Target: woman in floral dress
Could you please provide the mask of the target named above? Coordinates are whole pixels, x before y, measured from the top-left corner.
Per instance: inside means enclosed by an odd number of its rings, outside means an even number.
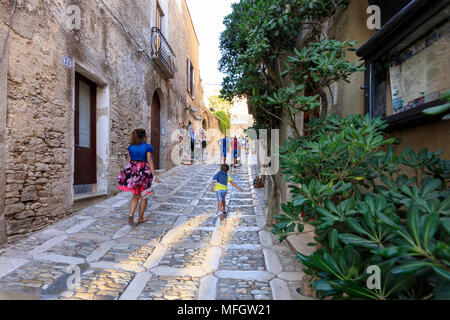
[[[130,202],[130,212],[128,220],[129,224],[134,222],[134,214],[139,204],[139,214],[138,225],[149,220],[144,218],[144,213],[147,205],[148,199],[141,196],[142,192],[151,188],[152,181],[160,182],[159,178],[154,175],[154,166],[152,158],[153,147],[147,143],[147,137],[144,129],[137,129],[132,132],[131,137],[130,145],[128,148],[128,159],[129,161],[118,177],[118,188],[123,191],[127,191],[132,192],[133,196]]]

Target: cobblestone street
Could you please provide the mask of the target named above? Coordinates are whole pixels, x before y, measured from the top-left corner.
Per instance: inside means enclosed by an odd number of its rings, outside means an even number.
[[[285,243],[281,244],[266,225],[263,189],[254,189],[251,182],[257,174],[257,167],[244,166],[230,172],[234,180],[245,192],[240,193],[230,186],[227,202],[229,215],[222,222],[217,215],[217,204],[214,193],[209,190],[212,177],[218,169],[217,165],[194,165],[177,167],[160,175],[162,183],[154,187],[156,194],[150,199],[146,214],[149,221],[138,226],[128,225],[127,221],[130,193],[123,193],[79,212],[14,244],[9,245],[0,250],[0,298],[43,299],[168,299],[215,299],[219,300],[266,299],[308,299],[297,292],[303,275],[300,263],[295,261],[295,252]],[[72,288],[66,286],[78,275],[75,270],[80,270],[79,285]]]

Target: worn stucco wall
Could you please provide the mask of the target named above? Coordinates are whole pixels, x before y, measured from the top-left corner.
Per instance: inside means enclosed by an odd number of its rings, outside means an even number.
[[[437,122],[430,123],[423,125],[414,127],[409,129],[397,130],[391,132],[390,134],[394,137],[402,139],[402,144],[394,147],[395,152],[400,152],[407,146],[411,146],[415,152],[419,152],[421,149],[426,148],[430,151],[436,152],[440,150],[444,151],[441,157],[443,159],[450,160],[450,121],[439,121]]]
[[[177,56],[178,71],[173,80],[166,81],[145,53],[150,54],[151,27],[155,25],[155,1],[138,0],[122,1],[105,0],[106,8],[101,2],[92,0],[84,1],[55,0],[49,3],[38,0],[22,0],[16,9],[9,45],[8,75],[7,130],[5,162],[6,166],[6,185],[0,182],[6,189],[5,214],[9,242],[15,241],[25,234],[39,229],[54,222],[72,212],[74,200],[73,183],[74,157],[74,86],[75,72],[79,72],[97,84],[97,168],[99,181],[93,190],[111,195],[117,193],[116,178],[126,161],[130,132],[139,126],[150,132],[152,96],[156,91],[161,101],[161,164],[164,169],[174,165],[169,159],[169,151],[176,142],[167,138],[167,134],[177,128],[178,104],[180,95],[187,100],[185,63],[188,51],[195,65],[198,78],[198,43],[193,38],[193,29],[184,0],[159,1],[167,11],[169,41]],[[67,5],[78,5],[81,10],[81,29],[71,30],[65,12]],[[7,22],[11,5],[1,5],[0,12],[1,21]],[[64,67],[63,56],[71,57],[73,68]],[[198,104],[203,99],[199,94],[191,104]],[[200,86],[199,77],[195,85]],[[145,51],[139,51],[139,45]]]
[[[369,5],[367,0],[350,0],[348,8],[340,12],[333,20],[330,30],[330,38],[342,41],[348,40],[358,42],[356,47],[360,46],[370,38],[376,31],[368,29],[366,23],[369,16],[366,12]],[[333,87],[335,95],[332,112],[344,116],[350,114],[364,114],[364,95],[365,91],[360,88],[364,85],[364,72],[358,72],[349,77],[350,84],[340,80],[337,86],[337,90]],[[347,52],[347,59],[356,64],[360,64],[364,62],[357,56],[355,52]]]

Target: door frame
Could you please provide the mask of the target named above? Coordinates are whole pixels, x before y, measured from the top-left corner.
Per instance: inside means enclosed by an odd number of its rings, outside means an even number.
[[[153,159],[155,170],[161,169],[161,147],[162,141],[161,137],[162,123],[161,119],[162,105],[162,100],[160,96],[157,91],[158,90],[155,90],[152,97],[151,109],[150,126],[150,143],[154,149],[153,155]],[[157,140],[158,138],[158,145],[156,149],[156,147],[153,140],[152,141],[153,133],[153,126],[154,116],[153,118],[154,113],[153,102],[155,98],[155,96],[159,103],[158,118],[158,123],[159,127],[158,134]]]
[[[97,99],[96,94],[97,88],[97,84],[75,71],[75,99],[74,122],[74,156],[73,185],[96,184],[97,182],[97,165],[96,160],[97,156],[96,135],[96,131],[97,121],[96,117],[97,111]],[[90,124],[91,136],[90,143],[92,151],[90,161],[91,161],[95,174],[85,180],[80,176],[80,172],[77,168],[78,153],[77,150],[79,142],[79,82],[81,81],[90,86],[90,99],[91,107]]]

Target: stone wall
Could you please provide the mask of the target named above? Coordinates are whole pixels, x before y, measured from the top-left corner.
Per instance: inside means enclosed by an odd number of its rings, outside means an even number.
[[[6,170],[6,161],[5,157],[6,153],[6,145],[5,141],[6,137],[6,115],[7,93],[7,63],[8,59],[6,50],[5,52],[5,56],[3,56],[3,48],[7,35],[7,31],[1,28],[0,29],[0,244],[7,242],[6,223],[4,215],[5,204]]]
[[[112,195],[118,192],[116,178],[126,161],[130,132],[139,126],[150,132],[152,96],[156,91],[161,101],[161,127],[164,131],[161,136],[161,166],[167,169],[174,165],[167,156],[176,141],[171,142],[167,135],[178,127],[178,104],[181,97],[187,101],[185,66],[187,52],[198,61],[198,43],[192,39],[193,30],[185,2],[178,0],[166,0],[170,44],[175,47],[178,69],[174,79],[166,81],[149,57],[151,28],[154,24],[153,12],[155,1],[134,0],[126,1],[104,1],[107,7],[99,0],[82,1],[56,0],[49,3],[38,0],[24,0],[18,2],[9,43],[9,50],[6,154],[5,158],[6,168],[5,207],[8,241],[12,242],[71,213],[76,199],[73,190],[74,151],[74,89],[75,71],[97,83],[97,162],[98,182],[94,187],[94,192]],[[81,26],[79,30],[70,29],[65,11],[68,5],[78,5],[81,12]],[[7,21],[10,5],[1,5],[0,14],[1,21]],[[72,69],[63,64],[63,56],[72,58]],[[201,104],[202,96],[190,101],[193,105]],[[200,75],[197,62],[195,74]],[[185,28],[179,28],[181,22]]]

